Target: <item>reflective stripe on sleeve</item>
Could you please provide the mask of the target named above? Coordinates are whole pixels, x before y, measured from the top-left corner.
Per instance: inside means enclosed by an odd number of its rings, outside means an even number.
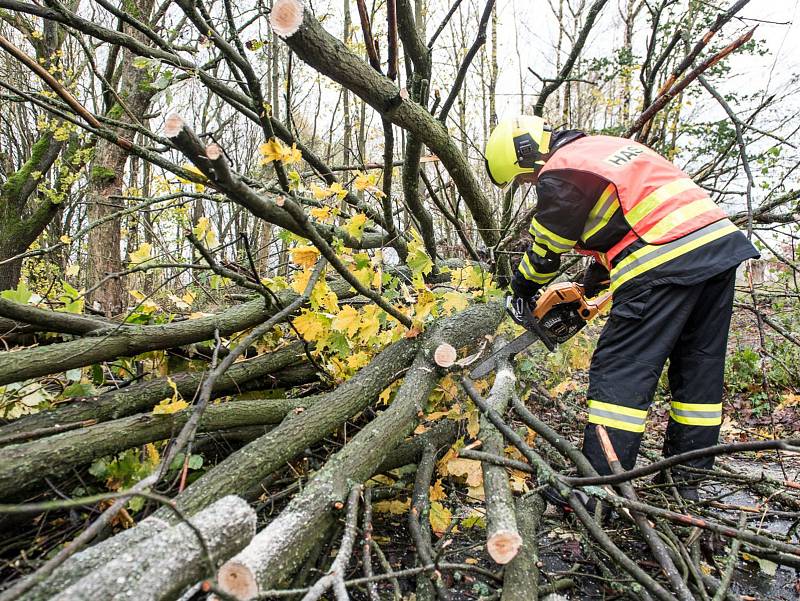
[[[587,220],[581,239],[586,241],[600,231],[608,222],[620,206],[614,184],[609,184],[604,191],[591,211]]]
[[[575,246],[578,240],[569,240],[555,233],[541,225],[534,217],[531,222],[529,233],[534,237],[535,242],[542,245],[559,254],[569,251]]]
[[[549,273],[542,273],[537,271],[530,262],[527,252],[523,257],[519,264],[519,270],[525,278],[539,284],[546,284],[557,275],[557,271]]]
[[[595,400],[588,400],[589,415],[588,422],[637,433],[644,431],[647,412],[646,410],[640,410]]]
[[[681,424],[699,426],[717,426],[721,424],[722,420],[722,403],[711,404],[695,403],[685,403],[674,401],[671,404],[670,417],[675,421]]]
[[[543,257],[545,257],[547,253],[547,249],[542,246],[538,244],[534,243],[531,247],[532,252],[538,256]]]
[[[739,231],[736,225],[727,219],[722,219],[674,241],[660,245],[649,245],[635,251],[623,259],[612,269],[611,274],[612,283],[610,288],[612,292],[624,283],[645,272],[693,250],[729,234]]]

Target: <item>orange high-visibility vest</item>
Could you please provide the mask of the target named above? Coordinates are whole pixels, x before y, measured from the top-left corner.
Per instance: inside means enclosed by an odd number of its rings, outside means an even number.
[[[692,181],[689,176],[666,159],[644,145],[626,139],[608,136],[587,136],[574,141],[556,151],[540,170],[540,174],[555,170],[570,170],[594,173],[615,185],[623,214],[631,230],[604,255],[609,263],[624,249],[640,238],[649,244],[664,244],[681,238],[726,217],[725,213],[711,200],[706,192]]]

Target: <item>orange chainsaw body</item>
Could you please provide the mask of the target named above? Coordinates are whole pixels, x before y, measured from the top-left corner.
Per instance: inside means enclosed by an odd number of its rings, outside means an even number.
[[[578,302],[577,312],[580,317],[587,321],[595,317],[611,300],[612,294],[608,292],[588,300],[584,295],[584,287],[576,282],[562,282],[550,286],[543,291],[538,300],[533,311],[533,316],[538,320],[542,320],[555,306],[567,303]]]

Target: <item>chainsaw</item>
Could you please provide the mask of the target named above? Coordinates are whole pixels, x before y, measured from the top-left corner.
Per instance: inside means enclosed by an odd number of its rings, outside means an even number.
[[[539,297],[532,309],[526,305],[526,311],[522,317],[523,325],[527,331],[506,345],[496,351],[471,370],[470,377],[476,379],[484,377],[494,370],[499,359],[512,357],[526,349],[537,340],[541,340],[550,352],[554,351],[557,345],[565,342],[575,335],[611,301],[612,293],[608,292],[592,299],[586,299],[583,286],[572,281],[550,285]]]

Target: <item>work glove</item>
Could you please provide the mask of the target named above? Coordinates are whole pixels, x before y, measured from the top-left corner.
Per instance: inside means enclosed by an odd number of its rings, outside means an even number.
[[[525,316],[531,313],[534,306],[531,299],[526,299],[522,297],[514,295],[510,295],[506,297],[506,311],[514,322],[525,327]]]
[[[536,300],[540,286],[528,280],[518,271],[513,274],[510,285],[512,294],[506,298],[506,310],[510,317],[519,325],[525,326],[523,316],[531,312],[535,306]]]
[[[585,271],[583,279],[584,294],[588,299],[596,296],[609,287],[610,283],[610,275],[607,269],[599,263],[593,261]]]

